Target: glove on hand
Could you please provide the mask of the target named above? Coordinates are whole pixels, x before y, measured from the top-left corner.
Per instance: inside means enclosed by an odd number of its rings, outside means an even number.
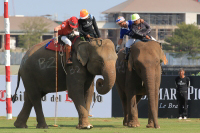
[[[79,34],[79,32],[78,31],[74,31],[74,35],[78,36]]]
[[[118,53],[120,49],[120,45],[117,45],[116,48],[116,53]]]
[[[73,38],[71,37],[75,36],[74,32],[73,32],[69,34],[68,37],[69,38]]]
[[[54,37],[54,44],[58,43],[58,37]]]

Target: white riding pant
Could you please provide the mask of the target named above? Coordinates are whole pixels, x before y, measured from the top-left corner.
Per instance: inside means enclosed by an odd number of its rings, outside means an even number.
[[[128,48],[130,48],[130,47],[135,41],[135,39],[130,39],[126,42],[125,46]]]
[[[61,39],[64,43],[70,46],[72,45],[72,43],[66,36],[62,36]]]

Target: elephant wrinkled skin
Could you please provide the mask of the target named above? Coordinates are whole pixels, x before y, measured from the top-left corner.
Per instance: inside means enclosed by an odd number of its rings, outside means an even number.
[[[160,46],[160,44],[154,41],[150,41],[148,42],[138,42],[134,44],[131,48],[131,51],[128,62],[124,62],[124,56],[125,56],[121,49],[121,51],[119,52],[117,61],[116,66],[116,83],[117,89],[121,99],[124,113],[124,116],[123,125],[131,127],[136,127],[140,126],[140,124],[138,120],[138,111],[137,106],[139,102],[143,95],[147,95],[148,97],[148,118],[149,116],[147,128],[148,127],[152,127],[159,128],[158,121],[158,96],[161,78],[161,70],[160,61],[165,59],[165,56]]]
[[[78,112],[79,120],[77,128],[81,129],[84,128],[89,128],[93,127],[88,120],[88,113],[92,99],[93,94],[94,90],[93,82],[95,75],[102,75],[104,78],[101,85],[96,87],[99,94],[104,94],[108,93],[114,84],[116,76],[115,65],[117,57],[115,50],[114,44],[108,39],[103,40],[102,46],[95,43],[84,42],[78,43],[81,41],[79,37],[73,46],[74,50],[72,57],[73,64],[65,67],[67,75],[65,73],[61,64],[61,58],[58,53],[58,91],[63,91],[68,90],[69,97],[73,100],[75,106]],[[25,90],[25,98],[23,107],[16,120],[14,126],[18,128],[27,128],[26,123],[31,111],[32,107],[34,107],[36,113],[37,123],[37,128],[48,128],[44,116],[42,109],[41,98],[48,93],[56,91],[56,83],[55,85],[56,77],[56,52],[49,50],[45,50],[44,45],[51,40],[47,40],[43,42],[32,47],[25,55],[20,66],[18,74],[18,89],[20,76],[24,84]]]

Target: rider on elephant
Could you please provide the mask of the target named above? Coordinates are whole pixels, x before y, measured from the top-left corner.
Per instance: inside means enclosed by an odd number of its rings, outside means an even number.
[[[137,42],[142,40],[146,41],[150,39],[156,41],[155,38],[154,39],[151,35],[150,37],[150,33],[151,29],[148,23],[144,21],[142,24],[141,21],[139,20],[141,20],[139,15],[137,14],[132,14],[131,16],[131,20],[134,22],[132,26],[131,31],[129,34],[129,36],[134,37],[132,38],[139,39],[134,42]]]
[[[141,20],[139,15],[137,14],[132,14],[131,19],[134,23],[133,23],[131,32],[129,32],[129,36],[130,36],[136,39],[134,43],[138,42],[139,41],[145,41],[152,40],[157,42],[157,40],[151,36],[150,35],[151,28],[150,27],[148,23],[144,21],[145,22],[141,23]],[[165,57],[164,64],[168,63],[167,62],[166,58]],[[161,43],[160,44],[161,46]]]
[[[79,26],[79,31],[81,35],[85,38],[85,40],[89,41],[90,36],[91,37],[98,38],[100,37],[100,33],[96,23],[95,17],[93,15],[89,14],[87,10],[86,9],[82,9],[80,12],[80,19],[78,20]]]
[[[71,50],[72,42],[70,41],[70,37],[72,37],[74,35],[79,35],[79,33],[80,32],[76,31],[78,27],[78,18],[77,18],[73,16],[74,17],[70,17],[72,18],[65,20],[67,21],[62,22],[62,24],[54,28],[54,42],[55,44],[58,43],[58,35],[59,35],[61,39],[66,45],[66,64],[70,65],[71,63],[72,65],[71,56]]]
[[[126,46],[125,50],[126,58],[125,58],[127,61],[129,50],[130,52],[130,47],[134,42],[135,40],[136,39],[130,36],[129,35],[130,31],[131,33],[132,26],[134,22],[131,20],[125,21],[124,17],[123,16],[119,16],[116,21],[116,25],[117,24],[121,27],[120,32],[120,39],[118,41],[118,45],[116,47],[116,52],[118,53],[120,49],[120,45],[121,45],[123,41],[124,35],[127,35],[131,38],[126,42],[125,46]],[[145,21],[142,19],[140,19],[140,22],[142,23]]]

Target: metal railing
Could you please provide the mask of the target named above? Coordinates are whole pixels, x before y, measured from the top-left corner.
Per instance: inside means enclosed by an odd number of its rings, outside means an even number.
[[[23,57],[25,54],[25,52],[11,52],[11,60],[10,61],[11,65],[20,65],[21,63],[21,61]],[[0,65],[5,65],[5,53],[4,52],[0,52]]]
[[[192,60],[193,59],[188,59],[188,56],[184,56],[176,58],[175,58],[170,54],[172,53],[165,53],[168,60],[168,64],[167,65],[174,66],[178,65],[181,66],[200,66],[200,59]],[[25,52],[11,52],[11,65],[20,65],[22,59],[25,54]],[[4,65],[5,63],[5,54],[4,52],[0,52],[0,65]]]

